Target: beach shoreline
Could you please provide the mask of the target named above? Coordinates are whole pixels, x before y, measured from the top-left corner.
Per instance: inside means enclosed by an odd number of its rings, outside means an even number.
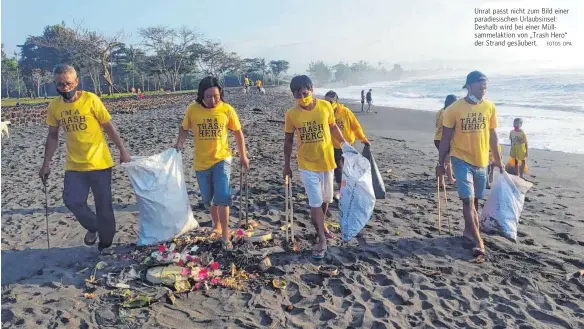
[[[377,202],[372,218],[357,238],[349,242],[331,240],[326,258],[320,263],[311,260],[309,249],[315,238],[304,193],[293,156],[293,187],[297,237],[305,249],[299,254],[288,253],[278,246],[270,248],[269,255],[273,266],[269,272],[289,282],[287,290],[275,290],[268,281],[240,292],[224,288],[213,288],[204,295],[200,290],[179,298],[174,305],[161,302],[142,309],[124,310],[105,300],[108,289],[99,286],[96,299],[83,298],[85,280],[99,260],[115,266],[133,248],[139,223],[135,194],[124,171],[118,164],[118,151],[109,143],[116,165],[113,170],[112,192],[118,232],[114,240],[116,256],[99,256],[96,249],[83,246],[83,230],[62,202],[64,151],[63,139],[54,158],[49,188],[49,218],[52,249],[46,250],[44,194],[37,176],[47,129],[44,125],[11,128],[9,140],[2,140],[2,321],[5,328],[53,326],[57,328],[137,327],[148,328],[321,328],[413,328],[575,328],[584,326],[584,280],[569,277],[584,266],[584,221],[579,215],[584,211],[583,156],[538,150],[531,152],[529,179],[536,185],[527,193],[517,244],[495,234],[484,237],[488,255],[486,263],[477,265],[460,235],[463,223],[460,203],[454,190],[448,191],[449,204],[442,204],[442,228],[438,233],[435,167],[438,155],[433,142],[435,112],[430,112],[373,106],[374,114],[361,114],[359,104],[349,104],[372,141],[372,148],[389,197]],[[250,216],[260,222],[262,229],[274,232],[276,241],[282,241],[283,201],[283,115],[294,103],[289,91],[269,88],[265,97],[256,93],[246,96],[238,89],[227,90],[226,99],[239,113],[250,155]],[[193,100],[185,98],[166,108],[114,114],[113,118],[132,155],[153,155],[173,147],[186,105]],[[200,195],[192,170],[193,146],[189,138],[183,153],[184,175],[195,218],[206,228],[211,223],[208,214],[198,207]],[[231,215],[232,228],[236,225],[238,214],[239,169],[237,165],[232,174],[234,205]],[[338,266],[340,275],[330,278],[319,275],[317,269],[322,263]],[[336,205],[331,205],[332,220],[339,217]],[[448,221],[452,226],[452,236],[448,234]]]

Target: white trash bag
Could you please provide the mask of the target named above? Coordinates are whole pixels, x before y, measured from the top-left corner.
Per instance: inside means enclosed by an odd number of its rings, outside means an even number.
[[[480,230],[486,233],[494,233],[498,232],[503,236],[515,242],[517,241],[517,230],[527,191],[534,185],[522,179],[517,176],[511,175],[504,171],[501,175],[498,170],[494,172],[494,182],[487,200],[482,210],[480,218]]]
[[[343,236],[343,240],[347,241],[352,239],[360,232],[370,219],[375,205],[376,200],[373,187],[370,162],[354,148],[347,144],[343,144],[342,148],[344,161],[340,194],[339,206],[340,218],[340,228]]]
[[[162,153],[147,157],[132,157],[131,161],[121,165],[126,169],[135,192],[140,214],[140,227],[137,245],[149,245],[168,240],[181,235],[198,227],[198,223],[194,218],[190,204],[183,173],[182,158],[181,153],[172,148]]]

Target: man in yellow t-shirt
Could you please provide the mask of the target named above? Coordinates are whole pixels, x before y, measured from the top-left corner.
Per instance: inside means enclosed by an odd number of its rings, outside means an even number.
[[[261,92],[262,82],[262,81],[258,79],[256,82],[256,87],[259,92]]]
[[[98,250],[102,251],[111,246],[115,232],[115,220],[112,202],[111,185],[113,162],[102,128],[118,148],[120,153],[120,162],[130,162],[130,155],[126,150],[123,142],[111,121],[111,116],[99,98],[95,94],[85,91],[76,91],[79,82],[76,71],[72,66],[65,64],[59,64],[54,68],[53,75],[58,93],[62,96],[55,99],[49,104],[46,121],[49,127],[49,131],[45,146],[45,153],[43,165],[38,173],[45,185],[50,172],[50,162],[58,146],[59,128],[64,129],[67,148],[65,170],[63,198],[64,204],[75,216],[78,221],[87,231],[84,239],[85,245],[94,245],[99,236]],[[88,207],[87,200],[90,188],[94,194],[96,214]]]
[[[217,78],[209,76],[200,81],[196,102],[188,106],[179,132],[178,140],[175,146],[176,150],[182,150],[189,130],[193,132],[195,146],[194,151],[194,161],[193,165],[201,193],[204,206],[211,206],[211,214],[214,228],[213,237],[222,236],[224,249],[232,250],[233,246],[230,240],[229,221],[229,208],[232,204],[230,180],[232,155],[228,137],[229,130],[233,131],[238,147],[241,165],[247,170],[249,166],[249,161],[246,154],[245,141],[238,115],[232,106],[223,101],[223,90]]]
[[[443,132],[439,148],[439,161],[436,170],[437,176],[442,180],[445,173],[445,159],[449,149],[454,173],[457,180],[458,193],[463,202],[463,213],[465,221],[465,227],[463,236],[474,242],[476,247],[472,250],[475,257],[484,257],[485,253],[484,244],[479,231],[478,200],[484,198],[486,189],[489,160],[489,148],[494,156],[494,165],[503,170],[500,154],[498,150],[498,138],[495,130],[498,125],[495,105],[484,98],[487,88],[487,77],[479,71],[473,71],[467,75],[466,82],[463,88],[467,89],[467,96],[456,101],[447,108],[443,117]]]
[[[325,98],[333,107],[336,124],[339,128],[348,144],[353,145],[357,137],[363,145],[370,145],[370,141],[366,137],[360,124],[353,112],[342,104],[338,102],[338,94],[331,90],[325,94]],[[340,187],[342,178],[343,162],[342,151],[340,143],[333,139],[334,155],[336,166],[334,172],[335,180]]]
[[[313,98],[313,83],[307,75],[293,77],[290,87],[297,105],[287,111],[285,117],[285,136],[284,153],[285,163],[283,172],[284,176],[292,176],[290,162],[294,139],[294,133],[298,134],[298,151],[297,156],[301,179],[308,197],[312,221],[318,234],[318,241],[313,248],[313,258],[322,259],[326,253],[327,247],[324,219],[325,211],[333,200],[333,171],[336,167],[334,159],[333,138],[341,144],[346,142],[341,131],[336,124],[332,107],[329,102]]]

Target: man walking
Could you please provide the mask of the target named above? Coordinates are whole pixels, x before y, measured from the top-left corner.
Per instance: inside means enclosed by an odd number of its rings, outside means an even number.
[[[313,98],[313,83],[307,75],[293,77],[290,87],[297,105],[286,112],[285,119],[285,133],[284,156],[285,163],[283,172],[284,176],[292,176],[290,163],[295,131],[298,136],[298,167],[300,171],[300,176],[308,197],[312,222],[317,232],[318,241],[313,248],[313,259],[323,259],[327,249],[326,231],[324,221],[325,211],[333,200],[333,183],[335,164],[332,138],[336,139],[340,145],[345,143],[342,133],[336,124],[332,106],[328,101]]]
[[[368,106],[367,112],[369,113],[371,112],[372,98],[372,89],[369,89],[369,90],[366,95],[366,98]]]
[[[112,169],[114,163],[102,130],[103,129],[120,151],[120,162],[130,162],[130,157],[119,134],[111,121],[111,117],[101,100],[95,94],[85,91],[76,90],[79,83],[76,71],[72,66],[65,64],[59,64],[54,68],[53,75],[57,91],[62,96],[55,99],[49,104],[46,121],[49,127],[49,131],[45,146],[44,162],[39,172],[41,180],[46,184],[50,171],[50,162],[58,146],[59,128],[63,129],[65,133],[67,151],[66,158],[63,197],[64,204],[75,216],[78,221],[87,231],[84,240],[85,245],[94,245],[99,238],[98,248],[100,252],[111,246],[115,233],[115,220],[112,202],[111,187]],[[87,200],[90,188],[93,193],[96,210],[96,214],[87,206]]]
[[[442,137],[439,147],[439,159],[436,173],[441,182],[445,173],[445,159],[450,149],[451,160],[454,174],[457,180],[458,194],[463,203],[463,214],[465,221],[463,236],[474,243],[473,254],[476,257],[485,255],[484,245],[479,230],[478,200],[483,199],[485,195],[488,173],[487,168],[489,164],[489,148],[495,157],[494,165],[503,170],[500,154],[497,149],[498,143],[498,138],[495,130],[498,125],[495,105],[484,98],[487,88],[487,77],[479,71],[473,71],[467,75],[466,82],[463,88],[467,89],[467,96],[452,103],[444,112]]]

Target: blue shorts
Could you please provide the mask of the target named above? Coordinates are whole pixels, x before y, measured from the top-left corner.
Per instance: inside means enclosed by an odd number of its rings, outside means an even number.
[[[454,175],[456,178],[456,184],[458,189],[459,197],[462,199],[474,198],[479,199],[484,199],[486,192],[486,188],[488,173],[487,167],[476,167],[456,157],[451,157],[451,161]]]
[[[231,159],[227,159],[219,162],[206,170],[196,171],[196,175],[199,187],[201,192],[203,205],[210,206],[211,204],[219,206],[231,206],[232,204],[230,180],[231,170]]]

